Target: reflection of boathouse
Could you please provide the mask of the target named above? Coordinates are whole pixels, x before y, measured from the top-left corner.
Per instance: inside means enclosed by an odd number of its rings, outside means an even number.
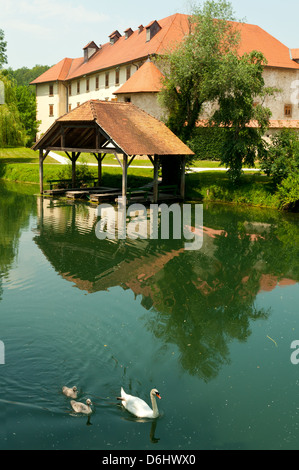
[[[227,246],[230,242],[230,235],[226,231],[204,226],[203,231],[204,241],[202,249],[197,252],[186,253],[181,240],[175,240],[169,243],[164,240],[98,240],[95,234],[95,228],[98,220],[97,209],[86,204],[65,203],[41,197],[38,201],[39,233],[34,239],[56,271],[65,279],[72,282],[80,289],[90,293],[105,290],[117,286],[132,290],[135,294],[151,299],[151,306],[161,302],[161,288],[156,285],[163,278],[168,263],[176,258],[182,261],[182,255],[188,267],[188,276],[183,280],[182,291],[188,286],[204,296],[215,295],[218,290],[228,289],[226,283],[231,277],[239,286],[240,295],[254,297],[261,290],[271,290],[278,286],[290,285],[297,281],[284,276],[279,276],[268,271],[272,267],[260,260],[249,263],[240,261],[239,272],[233,272],[237,267],[227,267],[227,279],[222,278],[226,269],[222,264],[217,253],[219,240],[223,240]],[[269,224],[259,224],[244,222],[244,228],[247,234],[243,241],[240,233],[236,238],[246,247],[255,242],[262,242],[270,229]],[[175,290],[171,293],[171,280],[168,285],[167,296],[180,294]],[[178,274],[183,271],[180,267]]]
[[[35,242],[58,274],[81,290],[90,294],[110,290],[113,297],[113,288],[120,287],[125,290],[131,290],[146,312],[142,319],[145,327],[164,345],[175,344],[179,350],[180,362],[184,370],[205,380],[211,380],[230,359],[229,343],[233,340],[246,341],[251,335],[251,322],[257,319],[266,319],[270,313],[255,307],[256,295],[263,289],[273,289],[278,285],[293,284],[298,278],[290,265],[284,267],[283,250],[279,262],[273,259],[273,252],[279,241],[276,236],[271,238],[271,229],[267,225],[255,232],[253,222],[249,227],[241,216],[235,224],[218,223],[214,214],[208,214],[204,234],[203,249],[196,251],[184,251],[181,240],[98,240],[95,234],[97,210],[86,205],[69,203],[40,198]],[[101,314],[101,304],[99,295],[99,318]],[[276,266],[280,269],[279,275]]]

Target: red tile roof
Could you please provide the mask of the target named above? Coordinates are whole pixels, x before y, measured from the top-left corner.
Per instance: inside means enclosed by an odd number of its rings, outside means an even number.
[[[114,93],[115,95],[119,94],[136,93],[140,93],[144,92],[149,93],[158,93],[160,90],[161,92],[163,75],[157,67],[151,62],[147,61],[131,76],[129,80]]]
[[[128,155],[195,155],[177,136],[173,134],[167,126],[137,107],[130,103],[107,102],[98,100],[90,100],[66,114],[57,120],[33,147],[34,150],[41,148],[55,147],[60,146],[60,136],[57,138],[57,128],[59,128],[61,123],[66,124],[68,128],[66,135],[66,147],[72,147],[75,138],[80,144],[79,148],[94,148],[89,146],[85,147],[86,143],[81,129],[73,125],[79,122],[90,123],[93,130],[96,122],[100,127],[114,142],[122,151]],[[90,145],[95,145],[89,134],[86,137]],[[69,138],[69,146],[67,141]]]
[[[280,129],[287,128],[292,129],[299,130],[299,120],[295,120],[289,119],[278,120],[270,119],[269,122],[269,129]],[[197,120],[196,126],[199,127],[208,127],[209,123],[207,119],[203,119],[198,121]],[[248,127],[256,128],[259,126],[258,125],[257,121],[251,121]]]
[[[261,51],[267,59],[268,66],[275,67],[297,69],[299,70],[299,65],[291,59],[289,48],[258,26],[249,24],[239,24],[238,27],[240,29],[241,37],[241,41],[239,51],[240,55],[253,50]]]
[[[115,44],[105,43],[85,64],[83,57],[75,59],[65,59],[54,66],[31,83],[35,84],[52,81],[61,80],[69,80],[101,70],[111,68],[117,65],[128,63],[142,59],[154,54],[160,54],[170,49],[182,41],[184,37],[189,31],[189,15],[179,14],[178,13],[158,21],[161,28],[157,33],[150,41],[146,41],[146,27],[141,33],[138,29],[132,33],[130,37],[121,36]],[[234,23],[241,33],[240,54],[254,50],[259,50],[264,54],[268,62],[268,66],[290,68],[299,70],[299,65],[290,58],[290,49],[258,26],[248,24]]]
[[[299,60],[299,48],[294,48],[296,49],[291,49],[291,53],[293,61],[294,60]]]

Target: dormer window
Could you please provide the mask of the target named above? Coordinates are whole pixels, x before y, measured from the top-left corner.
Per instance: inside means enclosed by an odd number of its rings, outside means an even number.
[[[158,22],[155,20],[146,27],[146,41],[148,42],[162,29]]]
[[[115,31],[109,36],[110,40],[110,44],[112,45],[116,43],[121,36],[121,34],[117,30]]]
[[[127,39],[133,34],[133,30],[130,28],[128,28],[128,29],[124,31],[125,35],[125,39]]]
[[[86,48],[83,48],[84,54],[84,62],[87,62],[99,49],[99,48],[93,41],[91,42],[84,47]]]

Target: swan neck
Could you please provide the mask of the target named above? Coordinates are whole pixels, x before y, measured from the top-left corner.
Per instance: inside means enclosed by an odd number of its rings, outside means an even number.
[[[158,407],[157,404],[156,397],[155,395],[151,395],[151,400],[152,404],[153,414],[154,417],[158,417],[159,415]]]

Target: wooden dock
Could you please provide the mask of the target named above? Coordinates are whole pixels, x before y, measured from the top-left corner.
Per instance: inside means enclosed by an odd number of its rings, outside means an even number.
[[[94,188],[80,188],[68,189],[64,188],[60,189],[52,189],[44,191],[43,195],[54,197],[65,197],[71,200],[86,200],[92,202],[90,203],[98,204],[109,201],[113,203],[118,202],[118,198],[122,196],[122,190],[117,188],[101,187]],[[154,201],[154,196],[152,187],[146,186],[145,187],[133,189],[133,188],[128,189],[127,194],[127,204],[133,203],[152,204]],[[158,198],[157,202],[160,203],[169,201],[173,202],[183,200],[180,196],[171,192],[172,191],[166,192],[171,187],[163,187],[158,193]]]

